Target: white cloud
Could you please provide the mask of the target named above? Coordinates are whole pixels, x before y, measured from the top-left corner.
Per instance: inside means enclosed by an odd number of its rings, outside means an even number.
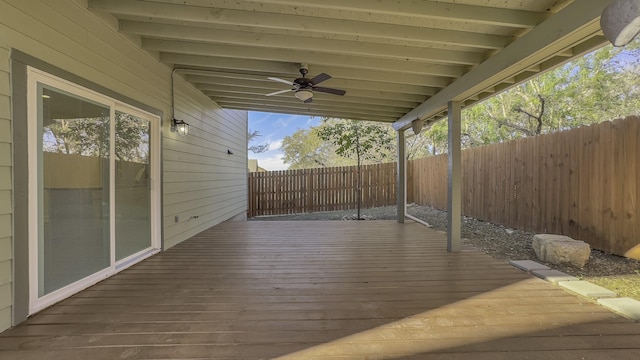
[[[272,140],[269,144],[268,152],[269,151],[279,151],[282,145],[283,140],[281,139],[273,141]]]
[[[276,153],[267,155],[263,154],[259,154],[260,156],[256,156],[259,166],[269,171],[282,170],[287,170],[289,166],[282,161],[283,155],[280,151]]]

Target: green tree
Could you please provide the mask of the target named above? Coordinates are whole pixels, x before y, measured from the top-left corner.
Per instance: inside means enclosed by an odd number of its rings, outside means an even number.
[[[299,129],[291,135],[284,138],[282,144],[281,149],[284,154],[283,161],[289,165],[289,169],[300,169],[326,167],[344,165],[348,159],[341,159],[335,153],[335,146],[323,141],[318,135],[318,127],[312,127],[309,129]]]
[[[346,120],[335,122],[331,124],[327,123],[328,119],[323,119],[323,125],[318,131],[318,136],[323,140],[330,142],[337,147],[335,150],[337,154],[344,157],[355,156],[357,169],[357,186],[356,190],[357,204],[357,218],[361,220],[361,202],[362,198],[361,183],[361,169],[362,161],[366,159],[370,160],[379,158],[381,153],[388,153],[393,150],[394,138],[388,134],[390,133],[376,124],[366,124],[362,121],[350,120]]]
[[[540,75],[526,82],[463,110],[462,139],[464,148],[484,145],[586,125],[640,113],[640,38],[625,48],[604,47],[553,70]],[[446,150],[446,122],[440,121],[426,131],[426,137],[430,139],[429,147],[434,155]]]

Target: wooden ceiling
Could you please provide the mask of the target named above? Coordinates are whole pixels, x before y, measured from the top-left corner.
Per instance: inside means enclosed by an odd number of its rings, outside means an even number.
[[[138,37],[143,48],[156,53],[161,61],[173,67],[190,82],[224,108],[394,122],[397,128],[408,126],[413,118],[436,119],[446,114],[447,101],[456,100],[469,105],[606,43],[598,23],[600,13],[609,1],[595,0],[400,0],[393,1],[352,0],[88,0],[90,9],[109,13],[118,19],[120,32]],[[298,77],[301,62],[308,65],[310,77],[325,72],[333,77],[320,85],[346,90],[345,97],[315,92],[312,103],[305,104],[289,92],[268,98],[265,94],[287,89],[288,85],[267,79],[272,76],[292,80]]]

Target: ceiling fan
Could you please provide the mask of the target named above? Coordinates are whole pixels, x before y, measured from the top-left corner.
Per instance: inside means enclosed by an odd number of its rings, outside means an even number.
[[[265,96],[272,96],[295,90],[294,96],[306,103],[311,103],[314,92],[322,92],[342,96],[346,94],[346,91],[338,89],[317,86],[317,84],[332,78],[327,73],[322,73],[310,79],[305,76],[308,74],[308,68],[306,64],[301,64],[300,72],[303,77],[290,81],[274,77],[270,77],[267,79],[274,81],[283,83],[291,86],[291,88],[267,94]]]

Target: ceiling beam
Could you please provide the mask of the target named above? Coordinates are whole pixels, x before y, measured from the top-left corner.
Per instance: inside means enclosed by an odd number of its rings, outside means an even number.
[[[356,99],[351,99],[338,96],[334,96],[323,94],[316,94],[313,98],[318,98],[321,105],[334,105],[340,107],[345,107],[357,109],[380,111],[390,110],[394,112],[399,112],[403,114],[411,110],[413,107],[409,105],[403,106],[399,103],[387,104],[380,104],[376,102],[362,98]],[[268,97],[268,98],[261,94],[237,93],[230,93],[211,91],[203,91],[204,94],[218,100],[225,99],[238,101],[245,99],[253,101],[262,101],[266,99],[275,102],[283,102],[288,103],[299,100],[289,93]]]
[[[373,109],[381,107],[393,107],[401,110],[405,113],[409,111],[419,104],[419,102],[414,102],[394,100],[365,98],[352,96],[346,97],[342,96],[328,97],[328,94],[326,98],[322,99],[323,102],[330,103],[349,104],[355,107],[369,107]],[[226,98],[263,98],[266,96],[262,93],[248,92],[238,92],[236,91],[228,92],[217,90],[201,90],[204,94],[213,98],[223,97]],[[273,96],[277,98],[291,96],[286,94]],[[318,96],[322,97],[323,93]]]
[[[476,48],[493,49],[501,49],[514,39],[512,37],[461,31],[402,25],[368,23],[369,26],[363,26],[362,22],[329,18],[303,17],[294,15],[224,9],[213,12],[209,11],[203,11],[202,7],[179,4],[159,3],[151,3],[144,1],[120,0],[89,0],[89,6],[93,9],[121,15],[142,17],[148,20],[155,21],[161,19],[192,22],[194,26],[209,27],[219,25],[250,26],[263,31],[276,30],[294,31],[298,33],[333,40],[337,34],[357,41],[391,43],[397,41],[404,45],[408,40],[418,45],[429,46],[433,44],[453,45]]]
[[[296,98],[289,100],[274,100],[266,97],[262,99],[240,99],[216,98],[215,101],[219,104],[233,104],[249,106],[256,105],[258,106],[289,107],[311,108],[318,111],[332,111],[356,113],[373,117],[383,116],[381,117],[396,118],[405,112],[390,111],[375,111],[371,109],[356,108],[344,106],[338,106],[325,103],[321,100],[315,99],[311,104],[305,104]]]
[[[465,68],[433,64],[421,64],[410,62],[397,61],[377,59],[370,59],[364,62],[353,61],[354,57],[344,57],[344,61],[335,60],[325,63],[319,62],[320,58],[313,56],[308,64],[315,64],[348,68],[365,69],[372,71],[379,71],[396,72],[408,74],[437,75],[448,77],[459,77],[465,72]],[[160,52],[160,60],[165,63],[209,67],[214,68],[254,70],[269,71],[259,64],[265,63],[270,64],[278,64],[289,69],[293,68],[296,70],[287,73],[296,73],[299,69],[299,60],[294,58],[290,59],[294,62],[281,62],[269,60],[244,59],[238,58],[226,57],[224,53],[214,56],[192,55]],[[252,68],[246,68],[246,64],[252,63],[257,65]],[[280,69],[277,73],[281,73]],[[336,76],[334,72],[332,76]]]
[[[261,105],[248,106],[241,104],[222,103],[218,104],[224,108],[240,110],[255,111],[261,111],[273,113],[282,113],[300,115],[326,117],[333,117],[338,118],[371,121],[385,122],[389,123],[393,121],[393,117],[389,117],[377,115],[365,114],[354,112],[337,112],[329,110],[319,110],[309,107],[285,106],[275,105],[277,106]]]
[[[529,11],[469,5],[453,3],[441,3],[433,1],[413,1],[401,2],[397,1],[343,0],[285,0],[251,1],[202,0],[156,0],[160,2],[170,3],[174,2],[186,5],[206,7],[220,9],[231,9],[255,12],[265,12],[335,19],[394,24],[401,25],[417,23],[424,23],[424,19],[484,24],[520,28],[531,28],[544,21],[546,14]]]
[[[358,97],[374,99],[383,99],[414,102],[421,103],[428,97],[424,95],[403,94],[381,91],[359,90],[350,90],[344,97]],[[258,90],[240,86],[230,85],[200,84],[194,84],[200,90],[222,91],[243,93],[244,92],[249,92],[263,95],[268,93],[286,89],[286,87],[280,88],[265,89],[262,93]]]
[[[388,84],[371,81],[358,81],[337,79],[333,78],[323,82],[320,86],[349,90],[357,89],[362,90],[380,91],[401,93],[433,96],[439,90],[434,88],[409,85]],[[273,89],[274,87],[278,90],[282,90],[287,88],[286,84],[275,82],[265,77],[261,78],[243,79],[232,78],[221,76],[212,76],[188,75],[187,81],[194,83],[240,86],[254,88]],[[293,78],[288,78],[285,80],[293,80]]]
[[[311,52],[314,57],[327,56],[359,57],[355,61],[373,57],[381,59],[463,65],[478,65],[482,60],[484,55],[476,52],[468,52],[367,43],[354,41],[331,40],[308,38],[301,36],[295,36],[264,34],[256,34],[248,32],[223,30],[164,24],[124,21],[119,22],[119,28],[121,32],[156,38],[179,40],[175,42],[166,42],[148,41],[142,43],[146,48],[163,46],[173,50],[159,50],[170,52],[187,52],[205,55],[215,54],[223,52],[228,53],[232,56],[246,57],[257,56],[278,56],[273,54],[283,53],[290,58]],[[266,55],[267,49],[272,49],[271,55]],[[254,47],[260,48],[259,53]],[[347,61],[343,57],[341,61]]]
[[[512,77],[526,69],[553,57],[558,52],[591,37],[600,31],[598,19],[607,2],[599,0],[582,0],[573,2],[557,14],[530,31],[498,53],[470,71],[466,74],[398,120],[393,125],[396,130],[409,128],[415,118],[428,119],[445,110],[449,101],[464,101],[488,88],[500,83],[505,79]]]
[[[171,54],[161,53],[159,57],[162,62],[175,65],[176,68],[184,69],[187,67],[200,67],[200,70],[212,69],[216,71],[234,72],[244,73],[248,71],[252,71],[264,73],[268,76],[274,75],[276,76],[281,75],[286,76],[297,73],[299,69],[299,64],[293,63],[288,63],[272,61],[263,61],[240,59],[234,59],[230,61],[226,58],[221,58],[198,56],[193,56],[178,54]]]
[[[320,8],[340,12],[359,12],[366,16],[376,15],[407,16],[425,19],[439,19],[449,21],[469,22],[511,27],[528,28],[533,27],[545,20],[545,14],[528,11],[498,8],[452,3],[444,3],[429,1],[413,1],[405,2],[397,1],[393,2],[385,1],[355,0],[344,1],[338,0],[265,0],[261,2],[297,7],[299,12],[304,6],[309,6],[315,9]]]
[[[452,78],[437,76],[414,74],[395,73],[386,71],[376,71],[373,80],[371,71],[333,67],[328,67],[310,62],[308,64],[311,74],[328,73],[337,79],[365,81],[373,81],[388,84],[425,86],[430,87],[443,88],[449,85],[453,80]],[[204,76],[220,76],[238,78],[242,79],[244,75],[230,72],[224,72],[222,68],[220,71],[194,70],[186,70],[179,72],[182,74],[190,74]],[[296,77],[300,74],[297,69],[289,74],[279,74],[283,76]],[[276,75],[263,72],[248,76],[263,76],[264,78]]]

